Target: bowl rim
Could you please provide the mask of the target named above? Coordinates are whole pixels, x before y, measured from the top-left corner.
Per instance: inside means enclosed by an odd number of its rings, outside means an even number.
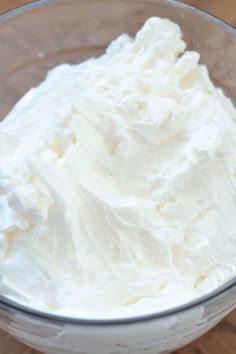
[[[215,15],[205,10],[203,10],[195,6],[181,2],[184,0],[148,0],[150,3],[155,1],[165,3],[181,9],[186,10],[190,12],[198,14],[200,17],[204,17],[210,21],[222,27],[228,31],[236,35],[236,27],[235,27],[226,21]],[[32,0],[31,2],[18,6],[17,6],[12,9],[7,11],[0,14],[0,23],[18,15],[22,14],[35,9],[40,8],[46,5],[54,4],[58,3],[62,3],[63,0]],[[128,0],[129,3],[130,2],[137,3],[141,3],[146,0]],[[79,0],[80,2],[84,2],[88,3],[89,2],[93,3],[99,0]],[[127,0],[119,0],[117,1],[122,2],[126,2]],[[108,0],[100,0],[100,2],[105,2]],[[114,2],[115,0],[109,0]],[[69,1],[75,1],[71,0]]]
[[[204,305],[230,291],[236,290],[236,275],[230,280],[216,289],[208,293],[193,300],[178,306],[173,307],[169,309],[150,313],[142,315],[116,318],[79,318],[41,311],[17,302],[0,294],[0,309],[1,309],[20,312],[21,314],[36,318],[50,322],[77,325],[88,325],[92,326],[97,325],[104,326],[119,325],[137,323],[145,321],[156,320],[178,314],[178,313],[193,309],[199,306]],[[158,2],[165,3],[198,15],[205,18],[211,22],[222,27],[229,32],[236,36],[236,28],[220,18],[198,8],[175,0],[156,0]],[[0,24],[14,17],[42,7],[48,5],[60,3],[64,0],[36,0],[29,3],[15,8],[0,15]],[[143,2],[142,0],[128,0],[131,3],[136,3]],[[81,2],[97,2],[97,0],[78,0]],[[119,2],[125,2],[126,0],[119,0]],[[109,0],[99,0],[105,2]],[[156,2],[153,0],[148,0],[151,2]]]
[[[214,290],[204,295],[186,303],[169,309],[136,316],[113,318],[97,318],[75,317],[62,315],[39,310],[33,308],[19,303],[15,301],[0,295],[0,311],[2,305],[5,310],[16,311],[24,315],[43,320],[46,322],[57,323],[71,325],[100,326],[111,326],[132,324],[149,321],[157,320],[177,315],[189,310],[193,310],[198,307],[207,305],[211,301],[216,299],[231,291],[236,293],[236,277],[233,277],[231,280]],[[235,298],[234,303],[230,305],[227,309],[232,310],[236,304],[236,295]]]

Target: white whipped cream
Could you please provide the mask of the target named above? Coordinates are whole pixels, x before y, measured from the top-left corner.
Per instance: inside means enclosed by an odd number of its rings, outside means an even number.
[[[182,39],[179,26],[166,19],[150,18],[134,39],[123,34],[110,45],[103,57],[89,60],[78,65],[61,65],[50,71],[45,81],[28,92],[16,105],[1,124],[0,165],[0,271],[2,293],[34,308],[72,316],[89,317],[120,317],[143,314],[170,308],[193,299],[214,289],[236,275],[236,111],[231,102],[211,81],[206,67],[199,64],[199,53],[185,50],[186,45]]]

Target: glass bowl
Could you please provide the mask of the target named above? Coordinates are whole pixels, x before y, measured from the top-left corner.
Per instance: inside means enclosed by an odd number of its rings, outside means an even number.
[[[122,32],[134,35],[147,19],[152,16],[168,17],[180,25],[189,48],[201,52],[201,61],[208,66],[212,78],[216,85],[221,86],[229,97],[236,103],[236,30],[220,20],[192,7],[170,0],[66,0],[43,0],[16,9],[0,17],[0,41],[1,45],[0,68],[0,117],[3,118],[21,96],[31,87],[41,82],[49,69],[60,63],[77,63],[92,56],[96,56],[104,52],[105,47]],[[210,329],[232,310],[236,307],[236,278],[211,293],[191,302],[167,311],[154,313],[150,315],[116,320],[97,320],[75,319],[40,312],[20,305],[0,295],[0,327],[23,342],[45,353],[56,354],[64,353],[91,354],[142,354],[167,353],[187,344]]]

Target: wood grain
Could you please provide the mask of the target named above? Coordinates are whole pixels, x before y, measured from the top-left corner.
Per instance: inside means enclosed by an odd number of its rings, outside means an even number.
[[[234,311],[222,321],[219,325],[202,337],[184,348],[173,353],[174,354],[236,354],[236,311]],[[184,2],[203,9],[221,18],[235,26],[236,26],[236,0],[184,0]],[[27,347],[0,330],[0,354],[42,354]],[[26,0],[0,0],[0,14],[10,9],[30,2]]]

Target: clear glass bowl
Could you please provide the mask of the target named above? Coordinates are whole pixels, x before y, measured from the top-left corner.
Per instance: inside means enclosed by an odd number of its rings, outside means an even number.
[[[60,63],[77,63],[89,57],[101,54],[109,42],[123,32],[133,35],[142,25],[146,19],[152,16],[167,17],[179,23],[189,48],[193,48],[201,53],[201,61],[208,66],[212,78],[217,85],[222,87],[230,98],[236,103],[236,30],[218,19],[191,7],[171,0],[113,0],[44,0],[19,8],[0,17],[0,41],[1,45],[0,68],[0,115],[2,119],[20,97],[31,87],[38,84],[42,80],[49,69]],[[187,344],[207,331],[216,324],[236,306],[236,278],[232,281],[208,295],[185,305],[163,312],[155,313],[151,315],[121,320],[96,320],[74,319],[47,314],[24,307],[7,299],[0,295],[0,327],[27,344],[45,353],[56,354],[65,353],[94,354],[143,353],[148,354],[167,353]]]

